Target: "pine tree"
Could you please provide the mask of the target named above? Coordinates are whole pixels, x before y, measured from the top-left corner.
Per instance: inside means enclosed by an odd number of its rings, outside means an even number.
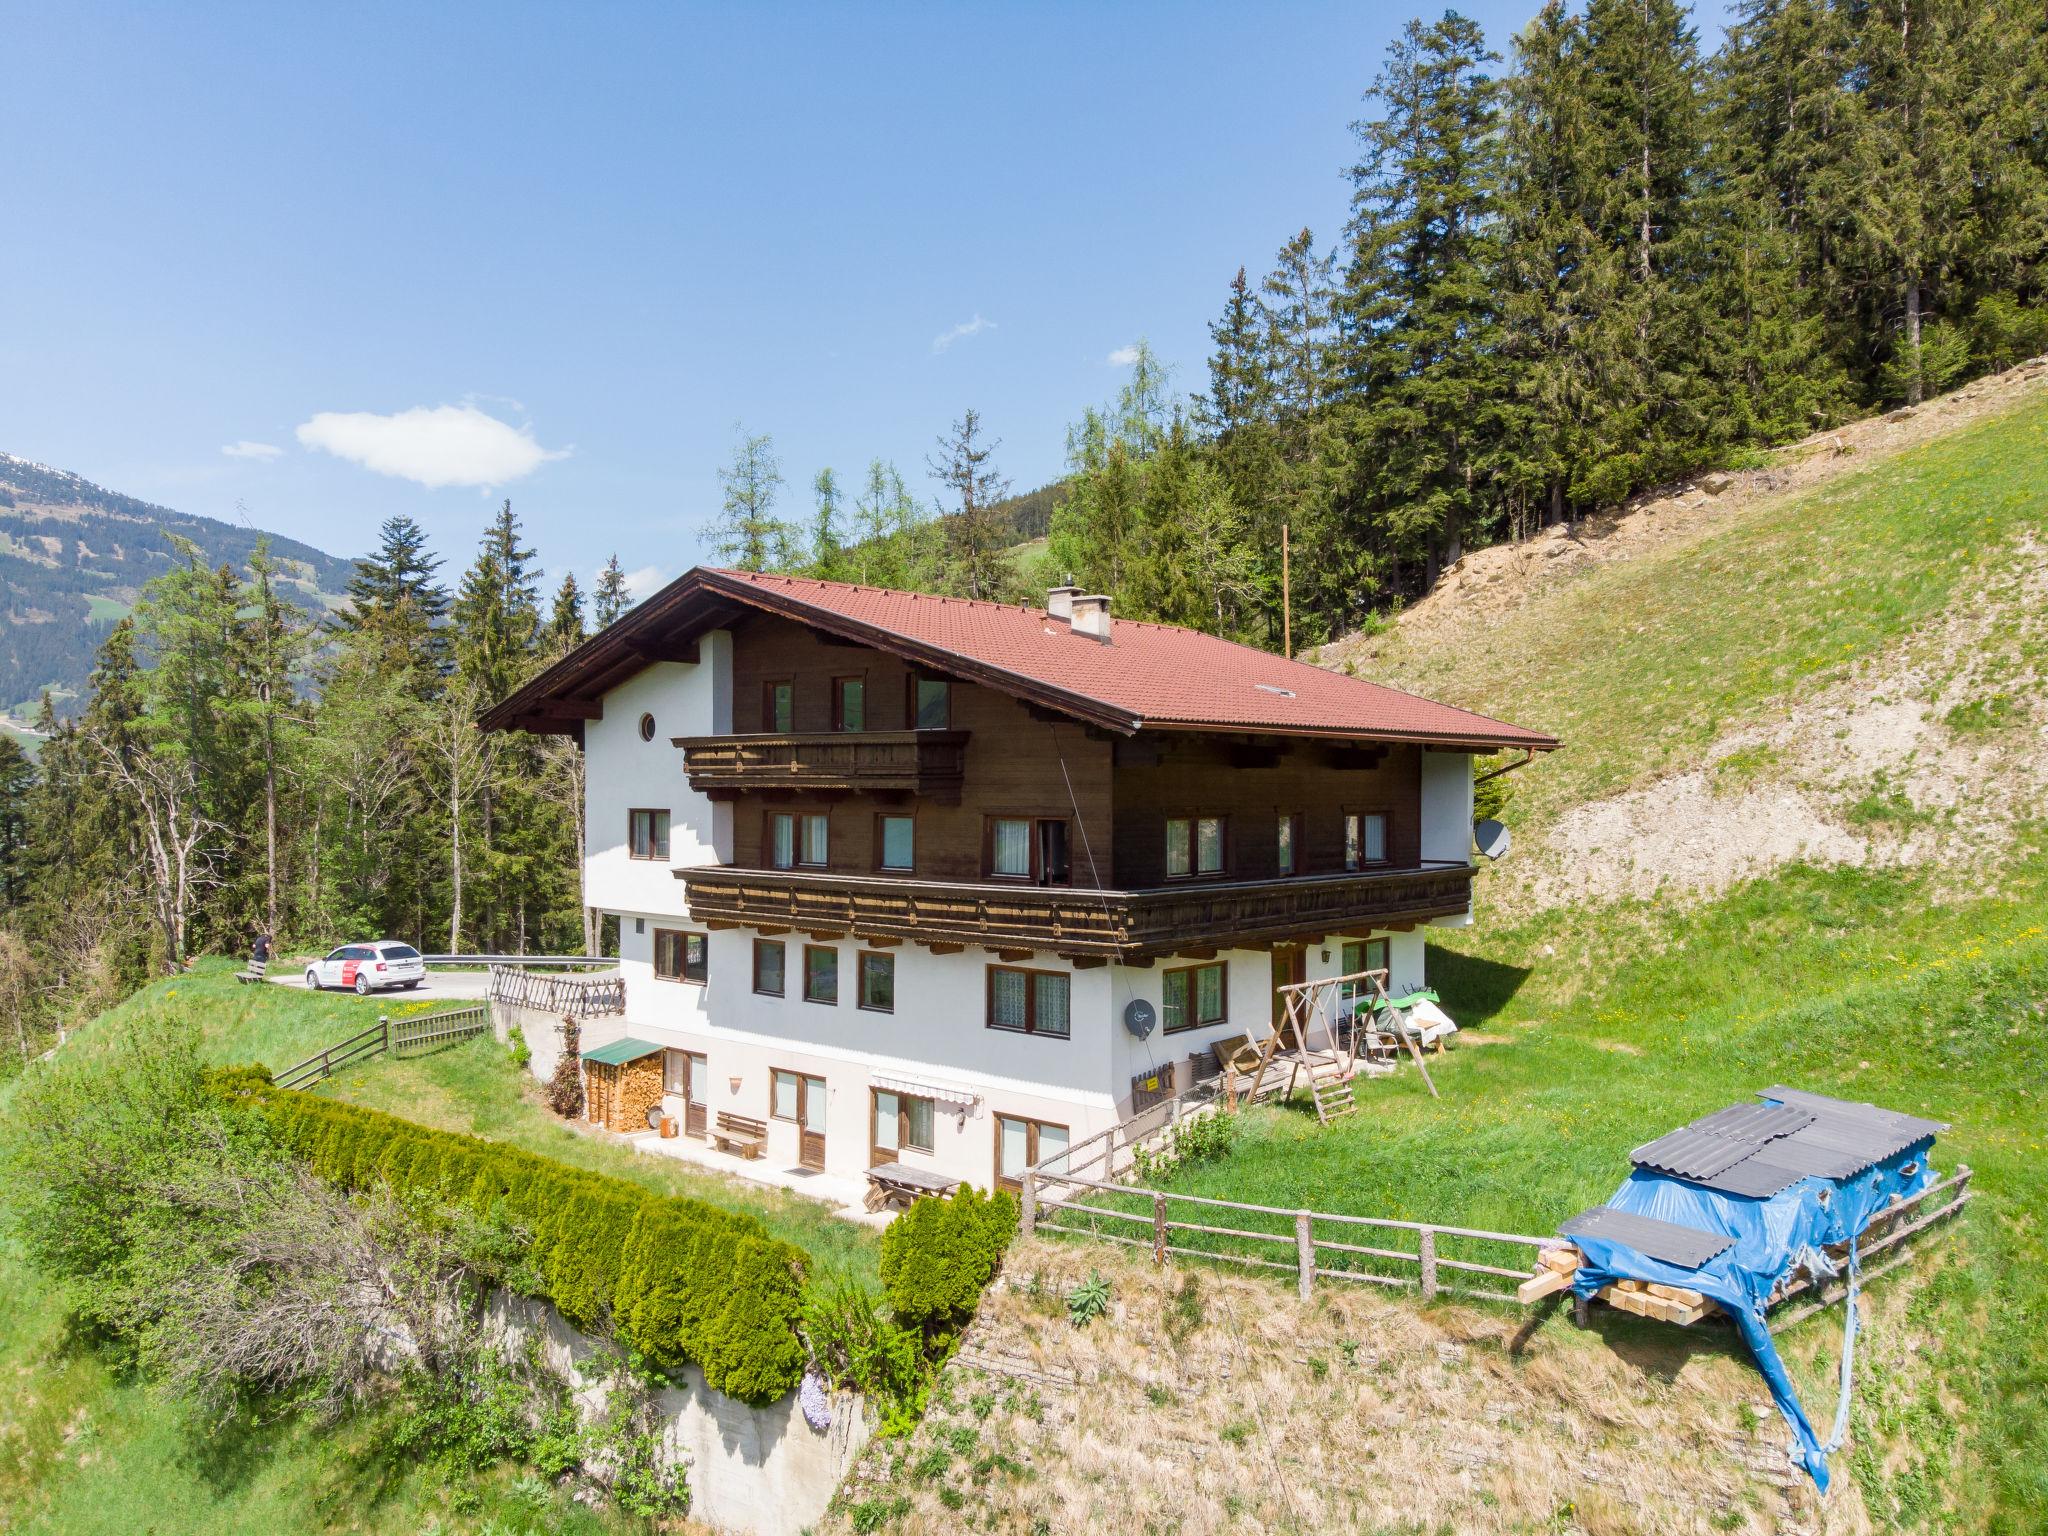
[[[768,570],[782,563],[789,542],[787,526],[774,516],[774,507],[783,479],[771,440],[767,435],[750,436],[741,431],[731,464],[717,472],[724,492],[720,520],[711,531],[712,544],[717,556],[739,570],[757,572]]]
[[[520,523],[507,499],[481,539],[477,556],[464,575],[453,609],[458,666],[477,682],[487,700],[503,697],[523,678],[539,635],[538,575],[531,565],[535,551],[524,547]]]
[[[1353,418],[1354,450],[1376,534],[1402,555],[1423,557],[1431,583],[1438,565],[1456,559],[1466,537],[1487,532],[1494,510],[1498,413],[1507,390],[1499,357],[1498,87],[1485,67],[1494,61],[1477,26],[1453,12],[1429,27],[1412,21],[1389,49],[1387,66],[1372,89],[1383,115],[1354,125],[1364,153],[1352,170],[1354,212],[1345,293],[1347,381],[1358,402]]]
[[[420,656],[424,677],[437,678],[446,672],[448,661],[446,622],[449,614],[449,595],[435,578],[443,562],[429,554],[425,533],[410,517],[394,516],[382,524],[378,551],[358,559],[346,589],[349,603],[335,622],[344,633],[376,628],[390,647]]]
[[[565,573],[554,598],[549,618],[541,634],[541,649],[552,654],[558,654],[580,643],[585,636],[582,593],[572,572]]]
[[[633,605],[617,555],[613,552],[600,574],[593,596],[593,619],[597,629],[602,630],[609,627]]]
[[[991,461],[1000,443],[984,440],[978,413],[969,408],[948,434],[937,439],[939,453],[927,460],[932,475],[957,498],[957,505],[945,518],[946,580],[952,591],[971,598],[1002,600],[1013,583],[1007,551],[1011,529],[996,505],[1009,493],[1008,481],[997,473]]]

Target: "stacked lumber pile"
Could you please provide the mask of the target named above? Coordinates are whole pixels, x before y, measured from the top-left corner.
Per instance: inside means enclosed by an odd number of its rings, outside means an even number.
[[[1719,1311],[1718,1305],[1696,1290],[1654,1282],[1622,1280],[1602,1288],[1595,1297],[1620,1310],[1656,1320],[1687,1326]],[[1572,1287],[1582,1256],[1576,1247],[1561,1246],[1539,1250],[1536,1272],[1518,1287],[1517,1300],[1525,1304]]]

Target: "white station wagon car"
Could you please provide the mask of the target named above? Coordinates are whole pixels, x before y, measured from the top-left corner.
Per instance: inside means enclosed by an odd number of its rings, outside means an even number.
[[[410,945],[390,940],[342,945],[307,967],[306,984],[311,991],[332,987],[352,989],[360,996],[382,988],[416,989],[425,978],[425,964],[419,951]]]

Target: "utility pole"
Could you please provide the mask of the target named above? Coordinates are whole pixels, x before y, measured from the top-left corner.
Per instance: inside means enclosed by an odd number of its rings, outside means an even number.
[[[1284,654],[1291,660],[1293,654],[1291,640],[1291,576],[1289,526],[1283,521],[1282,532],[1283,574],[1283,642]]]

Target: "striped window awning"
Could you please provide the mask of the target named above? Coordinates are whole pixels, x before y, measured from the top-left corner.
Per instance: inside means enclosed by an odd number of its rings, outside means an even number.
[[[666,1048],[661,1045],[629,1036],[582,1053],[582,1059],[586,1064],[623,1065],[659,1052]]]
[[[972,1107],[980,1102],[981,1094],[906,1075],[876,1072],[871,1074],[871,1086],[883,1091]]]

